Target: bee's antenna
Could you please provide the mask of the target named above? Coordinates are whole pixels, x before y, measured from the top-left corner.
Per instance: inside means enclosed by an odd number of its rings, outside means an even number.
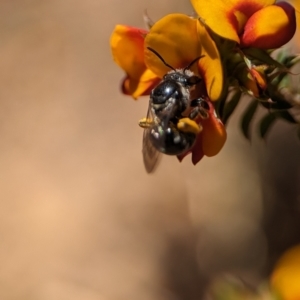
[[[200,56],[193,60],[188,66],[183,69],[184,74],[185,72],[185,71],[191,68],[194,63],[195,63],[200,59],[206,55],[201,55],[203,56]]]
[[[147,47],[147,49],[154,53],[164,64],[166,66],[175,71],[177,70],[175,69],[171,66],[165,62],[165,61],[159,53],[153,49],[149,47]],[[200,58],[199,56],[198,60]]]

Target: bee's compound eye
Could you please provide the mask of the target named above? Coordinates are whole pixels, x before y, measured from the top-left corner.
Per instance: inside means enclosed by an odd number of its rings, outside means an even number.
[[[197,76],[194,75],[190,77],[187,79],[187,85],[192,86],[198,84],[201,80],[201,78]]]

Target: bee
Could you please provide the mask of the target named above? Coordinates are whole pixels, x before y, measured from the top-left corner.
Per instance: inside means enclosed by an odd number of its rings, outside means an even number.
[[[166,63],[160,54],[153,49],[148,47],[148,49],[156,55],[165,65],[171,69],[163,78],[161,82],[151,91],[150,96],[148,109],[146,118],[141,119],[138,125],[144,129],[142,150],[144,166],[147,172],[153,173],[160,159],[161,153],[169,155],[180,155],[191,149],[195,142],[197,135],[202,129],[193,121],[199,117],[204,118],[208,118],[209,105],[203,97],[191,100],[190,93],[191,89],[201,82],[201,78],[195,75],[190,69],[202,56],[195,58],[189,65],[183,69],[176,69]]]

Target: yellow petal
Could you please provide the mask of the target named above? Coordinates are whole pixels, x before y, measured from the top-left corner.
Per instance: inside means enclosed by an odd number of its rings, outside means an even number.
[[[248,18],[255,12],[262,8],[273,4],[276,0],[226,0],[228,1],[220,0],[191,0],[192,5],[197,13],[207,26],[208,25],[214,32],[223,37],[237,42],[238,44],[240,41],[239,36],[242,32]]]
[[[161,80],[160,78],[156,77],[150,80],[146,81],[136,80],[127,76],[125,76],[127,77],[123,80],[121,88],[122,88],[122,92],[127,95],[129,95],[136,99],[140,96],[147,95],[149,95],[152,89],[156,87]],[[144,78],[147,77],[143,75],[140,77]],[[149,71],[151,70],[146,70]]]
[[[255,47],[263,49],[272,49],[280,47],[289,41],[293,36],[296,30],[296,22],[295,9],[289,4],[285,2],[281,2],[276,5],[272,5],[264,8],[258,11],[250,17],[245,26],[244,34],[241,37],[241,45],[244,47]]]
[[[162,77],[171,70],[169,67],[165,66],[163,62],[152,52],[147,49],[148,46],[153,49],[160,54],[160,55],[165,61],[169,65],[176,69],[186,67],[195,59],[200,56],[201,51],[201,47],[198,41],[197,26],[197,20],[191,18],[183,14],[170,14],[157,21],[151,28],[145,39],[145,62],[148,68],[160,77]],[[193,66],[192,70],[196,72],[196,66]]]
[[[223,70],[220,55],[215,43],[210,36],[207,31],[204,25],[198,20],[197,26],[200,42],[202,46],[202,50],[201,55],[204,55],[199,61],[198,63],[201,75],[201,76],[205,82],[207,93],[211,101],[216,101],[220,96],[222,92],[223,86]]]
[[[294,247],[286,252],[279,260],[271,277],[271,284],[274,289],[279,293],[282,299],[289,300],[293,300],[300,299],[300,245]]]
[[[147,46],[155,50],[164,60],[167,64],[176,69],[186,67],[196,58],[202,56],[199,60],[198,64],[199,70],[196,63],[190,68],[197,75],[199,71],[204,81],[209,98],[213,101],[217,100],[221,94],[223,86],[223,71],[220,56],[217,47],[204,26],[197,20],[182,14],[170,14],[155,23],[145,38],[145,63],[154,73],[161,77],[171,70],[165,65],[159,57],[147,49]]]
[[[144,60],[144,37],[147,31],[140,29],[121,25],[117,25],[114,30],[111,36],[110,43],[113,57],[115,62],[126,72],[127,76],[124,81],[122,87],[125,94],[131,95],[135,98],[143,94],[159,80],[155,74],[146,67]]]

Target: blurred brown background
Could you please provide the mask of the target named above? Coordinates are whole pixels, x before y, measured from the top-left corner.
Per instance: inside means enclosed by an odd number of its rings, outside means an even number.
[[[273,161],[264,159],[266,152],[265,144],[258,140],[251,146],[242,136],[237,127],[238,117],[233,118],[228,130],[229,138],[224,150],[215,158],[205,159],[194,168],[188,156],[181,165],[174,157],[165,157],[156,173],[150,176],[145,173],[141,155],[142,132],[136,123],[147,111],[147,97],[136,102],[120,94],[119,85],[123,74],[113,62],[110,54],[109,37],[116,23],[143,27],[142,15],[145,9],[154,20],[173,12],[192,13],[188,1],[104,0],[15,0],[1,0],[0,7],[0,206],[0,300],[101,299],[111,300],[126,299],[200,299],[208,279],[222,271],[231,271],[254,283],[259,279],[265,267],[267,248],[262,219],[264,214],[260,179],[265,178],[272,187],[270,172],[264,177],[257,171],[268,169],[276,160],[274,174],[282,167],[277,156]],[[287,147],[299,147],[294,137],[288,138]],[[258,148],[262,152],[261,161],[253,156]],[[275,134],[270,142],[277,143]]]

